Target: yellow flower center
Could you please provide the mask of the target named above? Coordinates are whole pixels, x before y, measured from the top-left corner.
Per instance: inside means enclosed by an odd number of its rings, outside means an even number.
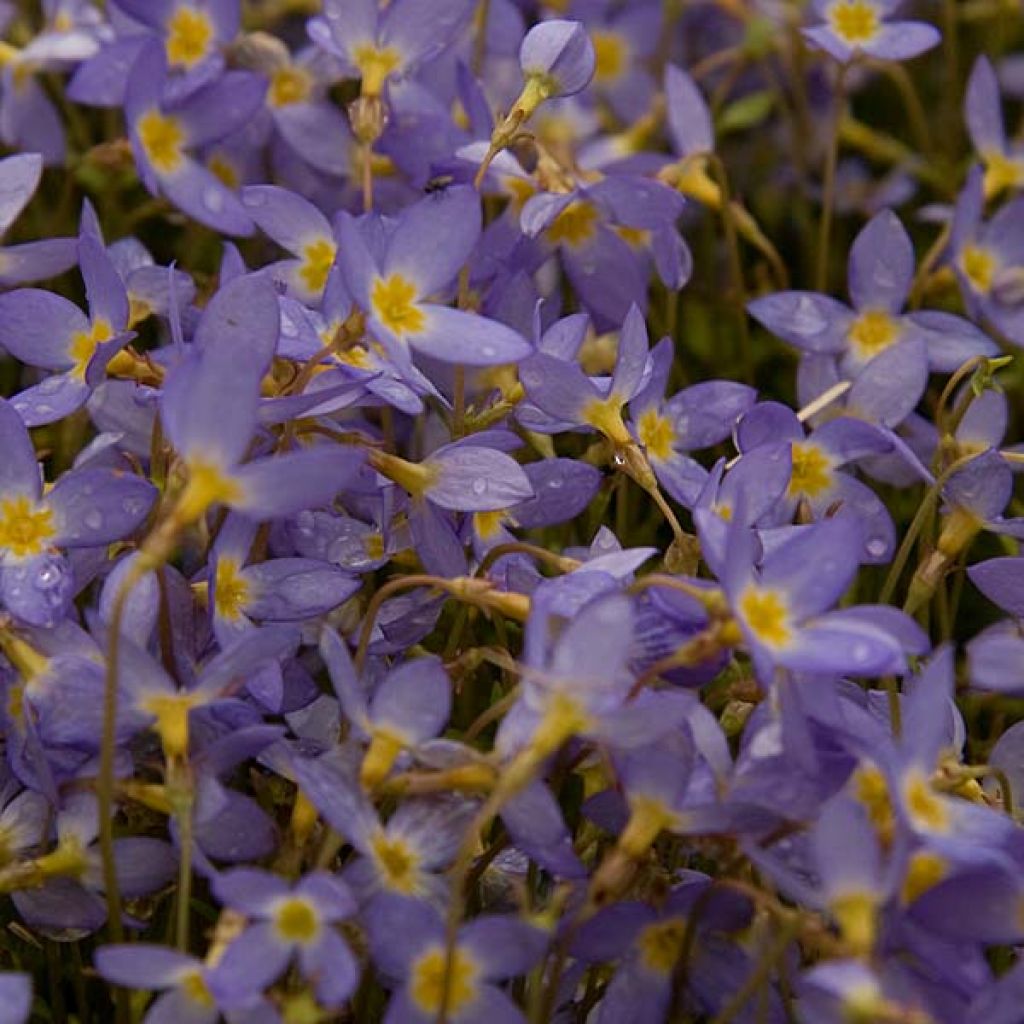
[[[173,14],[168,24],[168,35],[166,43],[166,51],[168,60],[171,65],[190,69],[208,55],[211,43],[214,37],[214,28],[208,14],[191,6],[181,6]]]
[[[473,525],[476,533],[482,540],[489,540],[498,535],[506,514],[504,510],[488,511],[473,514]]]
[[[155,718],[154,729],[160,737],[165,756],[169,758],[183,757],[187,754],[189,742],[189,711],[200,703],[202,698],[196,694],[183,691],[176,693],[160,693],[152,695],[141,702],[141,709]]]
[[[651,234],[650,230],[619,225],[615,229],[616,233],[632,248],[637,249],[643,249],[649,246],[651,239]]]
[[[180,978],[178,983],[179,987],[190,1001],[205,1009],[212,1009],[215,1005],[215,1000],[199,971],[189,971]]]
[[[404,334],[415,334],[422,331],[426,322],[426,316],[417,304],[417,290],[415,284],[396,272],[385,279],[380,278],[376,279],[371,289],[371,304],[375,315],[392,333],[400,336]]]
[[[901,332],[898,324],[885,310],[868,310],[855,320],[849,331],[848,338],[856,354],[861,358],[867,360],[872,358],[896,342]]]
[[[628,445],[632,443],[632,438],[623,421],[621,413],[622,401],[614,394],[604,399],[594,399],[588,402],[582,410],[582,418],[583,422],[595,428],[616,444]]]
[[[0,500],[0,546],[17,558],[34,556],[42,553],[48,547],[47,542],[56,534],[52,510],[42,505],[36,505],[28,496],[20,495],[15,497]]]
[[[365,346],[356,344],[335,355],[336,360],[343,364],[357,368],[366,370],[372,367],[369,351]]]
[[[187,523],[194,522],[204,514],[210,506],[220,503],[230,505],[238,501],[242,496],[242,491],[237,481],[225,473],[221,468],[214,464],[195,459],[188,462],[189,478],[178,507],[178,513],[181,519]]]
[[[990,249],[978,245],[968,244],[962,251],[960,259],[961,268],[974,290],[982,294],[989,294],[998,266],[998,259]]]
[[[137,130],[141,145],[149,162],[162,174],[171,174],[179,170],[184,160],[183,148],[185,140],[185,132],[179,120],[173,117],[164,115],[154,109],[141,116],[137,126]]]
[[[828,18],[834,33],[848,45],[855,46],[867,43],[874,39],[880,28],[880,17],[875,4],[866,0],[840,0],[829,7]]]
[[[893,836],[895,827],[895,817],[885,774],[875,764],[863,763],[853,773],[853,794],[865,809],[869,819],[876,831],[883,846],[888,846]]]
[[[997,151],[990,151],[982,154],[982,158],[985,165],[985,172],[983,182],[983,191],[987,199],[993,198],[1004,190],[1021,187],[1024,183],[1024,160],[1007,157],[1004,153]]]
[[[305,69],[292,65],[287,65],[275,70],[271,77],[268,93],[268,103],[275,108],[279,108],[308,100],[312,90],[312,77]]]
[[[405,840],[398,837],[390,838],[383,831],[379,831],[371,841],[371,851],[382,882],[387,888],[405,895],[413,895],[418,891],[419,855]]]
[[[948,863],[943,857],[934,852],[926,850],[918,850],[909,859],[901,891],[901,901],[905,904],[911,903],[940,882],[948,873]]]
[[[673,452],[673,443],[675,439],[675,433],[672,422],[669,418],[658,413],[656,409],[652,407],[645,410],[641,415],[637,425],[639,438],[650,456],[662,460],[666,460],[670,458]]]
[[[595,235],[598,216],[596,208],[590,202],[575,200],[562,210],[547,229],[547,235],[552,244],[565,244],[573,248],[581,246],[592,239]]]
[[[822,494],[830,488],[832,481],[830,460],[820,448],[813,444],[801,443],[793,443],[792,447],[792,470],[788,493],[789,498],[807,497],[811,499]]]
[[[250,597],[250,586],[241,573],[241,567],[236,560],[229,558],[220,558],[217,562],[215,585],[215,608],[219,616],[230,621],[235,621],[241,618]]]
[[[316,912],[309,900],[299,896],[285,898],[278,906],[274,916],[274,925],[277,932],[283,940],[306,945],[314,941],[319,936],[320,924]]]
[[[396,49],[389,47],[381,49],[368,43],[355,48],[354,60],[362,79],[362,95],[369,97],[379,96],[387,78],[399,65],[401,57]]]
[[[223,152],[215,152],[206,159],[207,167],[216,178],[230,190],[237,191],[241,184],[242,178],[241,172],[228,155]]]
[[[479,969],[469,954],[458,946],[453,950],[449,972],[445,948],[434,945],[416,959],[412,967],[410,979],[410,995],[413,1003],[421,1013],[432,1018],[440,1014],[443,1008],[446,1016],[454,1018],[477,998]]]
[[[627,67],[628,48],[626,42],[620,34],[607,30],[596,30],[590,34],[595,54],[595,65],[594,80],[599,83],[605,83],[617,79]]]
[[[535,187],[531,181],[513,176],[508,176],[503,179],[503,183],[511,198],[511,205],[514,210],[519,211],[536,192]]]
[[[852,891],[836,897],[831,903],[829,908],[839,927],[844,940],[855,955],[864,955],[872,950],[877,933],[877,901],[872,893],[865,891]]]
[[[926,778],[918,772],[911,772],[904,783],[904,796],[909,814],[914,826],[923,831],[946,832],[950,828],[949,812],[942,798],[933,791]]]
[[[750,584],[739,599],[739,611],[749,629],[759,641],[770,647],[779,648],[786,646],[791,641],[791,633],[788,623],[788,612],[784,599],[778,592]]]
[[[99,344],[110,340],[113,336],[112,326],[105,318],[98,318],[87,332],[76,332],[73,336],[69,345],[68,354],[75,364],[71,372],[77,379],[84,379],[87,368]]]
[[[299,275],[307,288],[311,293],[319,293],[323,290],[329,273],[333,265],[336,252],[336,247],[332,240],[320,238],[303,246],[302,254],[303,258],[299,271]]]
[[[685,932],[685,920],[680,917],[674,917],[648,926],[641,931],[638,941],[641,960],[647,969],[662,976],[670,974],[678,961]]]

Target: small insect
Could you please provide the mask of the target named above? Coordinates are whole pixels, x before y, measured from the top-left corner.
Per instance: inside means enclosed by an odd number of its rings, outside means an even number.
[[[454,176],[450,174],[442,174],[435,176],[428,180],[424,188],[424,192],[429,195],[443,192],[454,183]]]

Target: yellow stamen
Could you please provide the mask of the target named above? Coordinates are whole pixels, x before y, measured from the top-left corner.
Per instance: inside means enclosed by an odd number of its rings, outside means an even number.
[[[784,599],[778,592],[749,585],[741,596],[739,602],[739,611],[748,627],[763,644],[776,648],[785,647],[792,639],[788,621],[788,612]]]
[[[574,200],[556,216],[545,232],[552,245],[565,244],[572,248],[577,248],[593,239],[595,235],[598,218],[597,210],[590,201]]]
[[[410,997],[416,1008],[424,1015],[433,1019],[443,1011],[449,1019],[457,1017],[462,1010],[477,998],[479,968],[466,951],[457,946],[452,952],[450,971],[445,948],[435,945],[417,958],[412,967],[410,982]]]
[[[172,174],[179,170],[184,161],[185,132],[179,120],[174,117],[165,115],[154,109],[144,114],[139,120],[137,130],[141,145],[149,161],[161,174]]]
[[[869,0],[838,0],[828,8],[828,19],[834,33],[849,46],[856,46],[871,42],[877,35],[881,24],[877,7]]]
[[[305,245],[302,251],[302,261],[298,273],[306,287],[312,294],[319,294],[323,290],[336,255],[336,247],[333,241],[323,238],[319,238]]]
[[[899,325],[885,310],[868,310],[859,316],[850,327],[848,338],[856,354],[864,360],[869,360],[896,342],[902,332]]]
[[[656,459],[665,460],[669,459],[673,453],[673,445],[675,438],[675,431],[671,420],[666,416],[659,414],[656,408],[650,407],[641,414],[637,426],[640,441],[646,449],[648,454]]]
[[[401,56],[396,49],[389,47],[379,49],[371,44],[365,44],[356,48],[354,55],[354,62],[359,70],[362,81],[361,91],[364,97],[376,97],[380,95],[387,77],[399,66]]]
[[[232,622],[241,619],[251,596],[249,582],[241,575],[241,566],[235,559],[222,557],[217,562],[214,591],[216,612],[221,617]]]
[[[173,14],[167,26],[168,34],[166,45],[167,58],[170,64],[188,69],[193,67],[208,55],[214,35],[214,28],[208,14],[191,6],[181,6]]]
[[[79,379],[84,379],[89,364],[97,348],[100,344],[109,340],[113,337],[113,330],[111,324],[103,318],[98,318],[92,324],[90,330],[86,332],[76,332],[73,336],[68,349],[68,354],[75,364],[71,372],[73,376]]]
[[[806,443],[792,443],[792,472],[787,494],[791,498],[809,497],[814,498],[828,491],[832,484],[831,461],[817,445]]]
[[[268,94],[268,103],[276,109],[308,100],[312,91],[312,76],[304,69],[294,65],[286,65],[275,70],[272,74]]]
[[[595,63],[594,80],[598,83],[607,83],[616,79],[626,70],[628,63],[628,46],[625,39],[618,33],[608,30],[596,30],[591,32],[591,39],[595,53]]]
[[[52,510],[43,505],[36,505],[28,496],[21,495],[0,500],[0,546],[16,558],[25,558],[43,553],[48,547],[48,541],[56,535]]]
[[[284,941],[306,945],[313,943],[320,934],[320,923],[315,909],[308,899],[298,896],[292,896],[283,900],[277,907],[274,914],[274,926],[278,934]]]
[[[416,334],[422,331],[426,323],[426,315],[417,304],[418,292],[414,283],[396,272],[385,279],[379,278],[374,281],[371,291],[371,306],[376,317],[393,333],[399,336],[406,334]]]
[[[406,841],[399,837],[390,838],[382,831],[378,831],[370,843],[371,853],[381,880],[385,887],[401,894],[410,896],[416,894],[419,888],[419,855]]]

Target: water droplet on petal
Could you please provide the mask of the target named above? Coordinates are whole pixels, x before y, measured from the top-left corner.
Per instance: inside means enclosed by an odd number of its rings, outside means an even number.
[[[548,485],[549,489],[554,490],[558,490],[562,488],[563,484],[563,479],[555,477],[549,480]]]
[[[488,487],[487,481],[483,478],[478,478],[471,484],[473,493],[477,495],[482,495],[487,491]]]
[[[882,557],[886,550],[887,545],[884,539],[880,538],[872,538],[867,542],[866,547],[868,554],[875,558]]]
[[[202,196],[203,204],[207,209],[214,213],[220,212],[224,206],[224,195],[219,189],[209,188],[204,191]]]
[[[811,335],[820,333],[827,325],[827,320],[822,314],[815,300],[807,296],[802,296],[795,305],[791,315],[791,326],[797,333]]]
[[[97,530],[101,528],[103,524],[103,517],[100,511],[96,509],[91,509],[84,515],[83,520],[86,527],[91,530]]]

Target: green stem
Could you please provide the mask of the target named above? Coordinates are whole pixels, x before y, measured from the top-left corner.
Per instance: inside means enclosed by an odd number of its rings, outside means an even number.
[[[835,197],[835,186],[839,149],[840,131],[846,104],[846,76],[849,65],[843,64],[839,66],[835,87],[833,119],[827,148],[822,193],[822,208],[818,242],[816,284],[816,291],[823,292],[827,291],[829,264],[829,247]]]

